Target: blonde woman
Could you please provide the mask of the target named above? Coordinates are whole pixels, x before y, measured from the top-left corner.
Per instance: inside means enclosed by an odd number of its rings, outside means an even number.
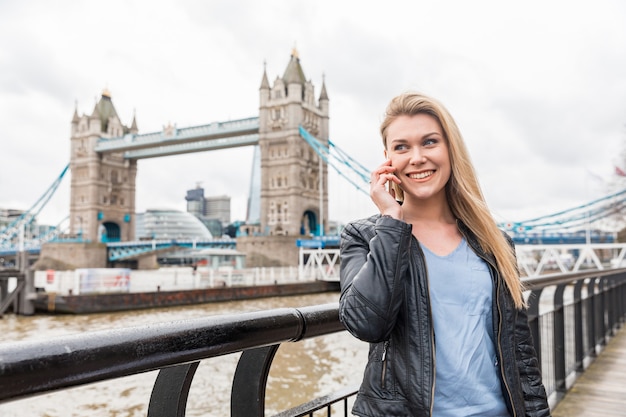
[[[499,230],[486,205],[464,142],[453,118],[439,102],[422,94],[406,93],[394,98],[387,108],[381,131],[386,161],[371,173],[370,196],[380,213],[368,218],[350,223],[342,232],[340,320],[355,337],[370,343],[369,357],[361,387],[352,411],[357,416],[421,416],[456,417],[551,416],[529,328],[512,242]]]

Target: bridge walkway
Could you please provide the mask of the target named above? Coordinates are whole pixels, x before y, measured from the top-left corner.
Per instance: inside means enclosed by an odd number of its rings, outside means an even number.
[[[621,417],[626,416],[626,326],[623,326],[609,342],[606,347],[589,367],[578,379],[551,413],[553,417]]]

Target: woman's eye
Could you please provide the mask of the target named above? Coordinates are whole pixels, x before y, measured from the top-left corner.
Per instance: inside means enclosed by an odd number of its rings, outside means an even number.
[[[433,138],[429,138],[424,140],[424,146],[429,146],[434,145],[438,143],[438,140]]]
[[[408,146],[405,144],[399,144],[394,147],[395,152],[396,151],[400,151],[408,149]]]

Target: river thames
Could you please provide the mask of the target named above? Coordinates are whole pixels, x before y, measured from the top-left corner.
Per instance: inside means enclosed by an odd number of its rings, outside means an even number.
[[[266,414],[271,415],[347,386],[352,386],[360,382],[367,357],[367,344],[357,340],[346,332],[296,342],[282,344],[274,360],[268,380],[266,399]],[[139,326],[209,316],[257,311],[283,307],[302,307],[337,302],[339,293],[325,293],[301,296],[281,297],[170,308],[101,314],[79,315],[38,315],[27,317],[6,314],[0,321],[0,332],[3,341],[45,340],[59,336],[108,329]],[[145,373],[37,396],[22,400],[0,404],[0,417],[137,417],[146,415],[152,388],[158,371]],[[229,416],[231,384],[240,353],[202,360],[193,380],[187,405],[187,416]]]

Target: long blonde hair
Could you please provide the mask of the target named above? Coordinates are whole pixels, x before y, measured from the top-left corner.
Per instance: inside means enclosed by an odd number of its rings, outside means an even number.
[[[453,118],[444,106],[434,99],[421,94],[408,92],[400,95],[392,99],[386,110],[384,119],[380,128],[383,144],[387,150],[387,130],[389,126],[397,117],[405,115],[427,114],[433,117],[439,122],[448,145],[451,165],[451,175],[445,189],[448,202],[454,216],[472,230],[483,250],[494,256],[499,270],[511,294],[517,309],[525,306],[523,295],[524,288],[519,276],[514,250],[498,227],[487,206],[467,149],[461,134]],[[397,185],[393,184],[397,200],[403,201],[404,196],[403,191]]]

